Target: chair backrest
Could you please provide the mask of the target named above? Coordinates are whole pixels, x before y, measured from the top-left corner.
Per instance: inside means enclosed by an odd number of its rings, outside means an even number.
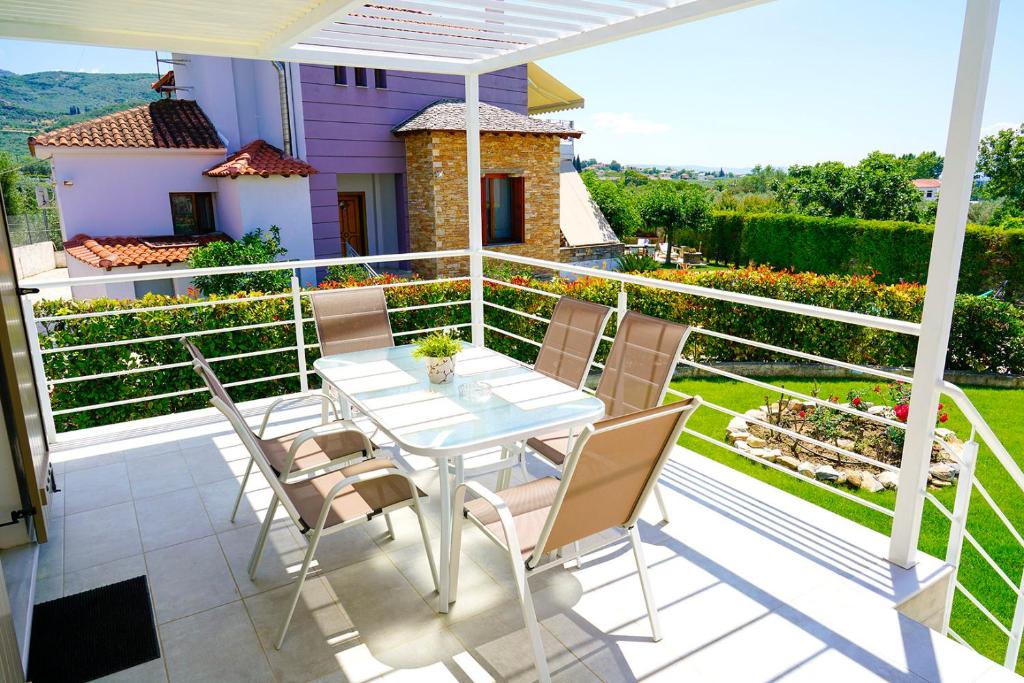
[[[532,567],[537,566],[544,554],[611,528],[633,526],[647,497],[654,486],[689,417],[701,402],[699,397],[691,397],[680,401],[629,415],[606,419],[585,428],[580,435],[566,461],[560,486],[535,550],[527,563]]]
[[[394,346],[394,342],[383,287],[359,287],[320,292],[310,295],[321,352],[322,356]]]
[[[255,434],[234,403],[227,391],[214,372],[209,362],[191,339],[183,337],[179,339],[192,358],[194,370],[205,383],[213,398],[219,399],[224,405],[221,411],[231,411],[238,419],[247,431],[255,437]]]
[[[563,296],[556,304],[534,366],[535,370],[575,388],[581,388],[586,378],[612,309],[606,306]]]
[[[661,404],[688,333],[688,327],[629,310],[623,318],[618,328],[595,394],[606,404],[606,416],[616,417],[655,407]]]

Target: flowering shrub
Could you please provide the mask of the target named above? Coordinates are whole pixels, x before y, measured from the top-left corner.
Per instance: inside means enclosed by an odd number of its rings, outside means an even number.
[[[41,323],[40,341],[43,348],[99,343],[99,348],[43,355],[46,374],[50,380],[131,371],[127,374],[53,385],[51,397],[55,411],[197,388],[196,393],[56,416],[59,431],[142,418],[206,406],[207,398],[175,339],[124,344],[114,342],[163,335],[192,335],[204,354],[211,358],[259,351],[261,355],[214,364],[225,383],[297,372],[292,303],[290,296],[233,304],[197,306]],[[625,285],[631,309],[650,315],[849,362],[883,366],[908,366],[914,362],[915,339],[908,336],[636,285]],[[765,267],[730,271],[658,271],[650,275],[659,279],[907,320],[919,319],[925,288],[910,284],[880,285],[868,276],[833,276],[773,271]],[[949,350],[950,368],[997,372],[1024,372],[1024,313],[1008,303],[960,295],[957,299]],[[557,295],[548,296],[488,282],[484,283],[484,300],[504,308],[549,318],[558,296],[567,295],[615,307],[620,284],[602,279],[537,281],[522,273],[508,275],[508,282]],[[414,305],[469,300],[470,282],[462,280],[385,288],[394,332],[466,323],[471,319],[468,304],[411,311],[394,310]],[[35,317],[198,303],[194,296],[177,297],[149,294],[138,300],[37,301]],[[686,355],[705,361],[780,361],[773,352],[694,334],[686,346]],[[547,328],[543,322],[491,306],[484,306],[484,323],[540,343]],[[484,335],[488,346],[517,359],[532,363],[538,348],[534,345],[487,328]],[[238,386],[230,390],[238,401],[298,390],[298,379],[293,377]],[[319,284],[320,289],[380,284],[399,285],[404,281],[390,274],[362,281],[349,274],[339,274],[339,279]],[[257,329],[206,335],[196,333],[260,323]],[[208,301],[225,301],[260,294],[253,292],[211,297]],[[314,344],[317,338],[312,322],[304,325],[305,343]],[[315,347],[306,352],[308,367],[319,356]],[[596,359],[604,360],[610,344],[602,342]],[[311,317],[308,299],[303,297],[304,317]],[[397,343],[414,342],[415,335],[403,335]],[[175,365],[158,371],[147,370],[153,365]],[[605,334],[614,335],[614,319]]]

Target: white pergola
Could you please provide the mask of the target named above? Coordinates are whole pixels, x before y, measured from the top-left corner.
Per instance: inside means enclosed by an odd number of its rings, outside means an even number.
[[[756,5],[768,0],[379,0],[375,2],[344,0],[134,0],[128,4],[119,0],[0,0],[0,37],[270,60],[453,74],[465,78],[473,343],[483,344],[483,313],[480,187],[479,75]],[[919,336],[912,399],[890,547],[890,561],[907,568],[915,563],[934,424],[944,367],[1000,0],[967,0],[946,148],[943,184],[932,245],[922,322],[909,327]]]

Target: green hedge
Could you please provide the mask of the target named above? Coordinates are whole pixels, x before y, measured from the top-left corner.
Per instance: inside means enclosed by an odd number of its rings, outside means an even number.
[[[626,285],[631,310],[848,362],[884,366],[910,366],[914,361],[915,339],[909,336],[634,285]],[[256,323],[270,324],[260,329],[193,337],[209,358],[292,346],[295,342],[290,297],[260,301],[44,323],[42,348],[114,341],[158,335],[183,334]],[[909,284],[883,285],[866,276],[827,276],[753,268],[727,271],[657,271],[656,278],[904,320],[919,320],[925,288]],[[957,298],[948,362],[951,369],[1006,373],[1024,373],[1024,311],[1003,301],[963,295]],[[50,380],[187,362],[186,353],[171,339],[44,355],[45,372]],[[50,398],[56,410],[202,387],[188,366],[169,369],[55,385]],[[206,405],[205,391],[192,394],[56,416],[58,429],[62,431],[197,408]],[[297,372],[297,353],[289,351],[220,362],[214,365],[224,382]],[[522,276],[510,276],[511,283],[615,306],[620,284],[601,279],[538,281]],[[149,295],[138,301],[40,301],[35,306],[36,317],[196,302],[192,298]],[[470,286],[465,280],[446,283],[386,288],[389,308],[468,299]],[[687,345],[687,355],[706,361],[770,361],[780,359],[773,353],[696,334]],[[550,317],[556,298],[486,282],[485,301],[539,316]],[[396,332],[469,322],[469,305],[392,313],[392,326]],[[538,343],[544,338],[544,323],[486,305],[484,322]],[[239,386],[231,391],[237,401],[297,391],[297,377]],[[489,329],[485,334],[487,346],[530,363],[536,357],[536,346]],[[305,324],[306,343],[316,342],[315,328]],[[397,282],[388,277],[348,285]],[[309,364],[319,355],[315,348],[306,352]],[[600,361],[608,350],[605,342],[597,355]],[[413,341],[412,335],[399,338],[399,343]],[[305,299],[306,318],[312,315]]]
[[[710,235],[703,236],[705,253],[713,260],[726,263],[764,265],[822,274],[874,274],[877,281],[883,283],[926,282],[933,226],[907,222],[818,217],[792,214],[741,214],[730,212],[715,212]],[[1007,280],[1009,294],[1024,297],[1024,229],[1003,229],[969,225],[966,234],[958,289],[963,293],[977,294],[996,287]]]

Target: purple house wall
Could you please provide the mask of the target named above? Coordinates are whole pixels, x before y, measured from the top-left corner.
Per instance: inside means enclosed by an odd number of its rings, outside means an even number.
[[[387,72],[387,89],[375,89],[372,69],[368,71],[369,87],[355,87],[352,67],[347,68],[347,85],[335,85],[333,66],[302,65],[300,71],[307,160],[320,172],[310,177],[310,184],[315,256],[320,258],[341,256],[337,196],[337,174],[353,173],[396,174],[396,201],[400,250],[408,251],[408,236],[405,189],[405,144],[390,133],[393,127],[424,107],[440,98],[464,98],[464,80],[457,76],[391,71]],[[480,76],[480,97],[482,101],[521,113],[527,113],[527,71],[524,65]]]

